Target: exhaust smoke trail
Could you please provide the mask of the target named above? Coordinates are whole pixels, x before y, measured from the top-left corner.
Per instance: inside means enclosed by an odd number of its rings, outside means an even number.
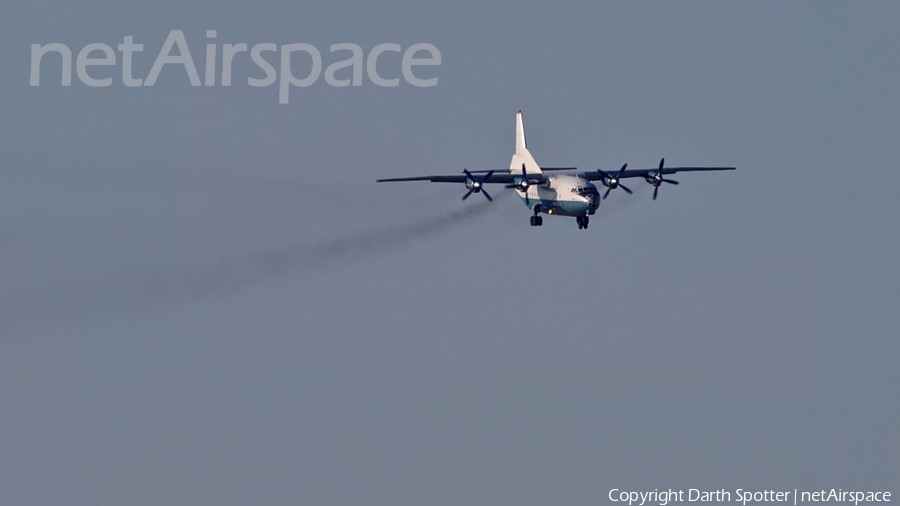
[[[123,309],[139,309],[155,303],[164,303],[206,296],[221,290],[235,290],[274,279],[292,272],[300,272],[387,251],[446,232],[465,221],[489,210],[492,203],[485,201],[470,204],[463,209],[369,232],[365,232],[309,245],[299,244],[278,249],[272,249],[223,260],[215,264],[196,268],[165,272],[148,272],[70,285],[59,286],[28,298],[21,297],[12,304],[4,304],[0,311],[0,331],[6,332],[31,324],[45,322],[68,323],[73,319],[82,320]]]
[[[153,297],[178,292],[202,295],[220,288],[239,287],[276,278],[292,271],[300,271],[394,249],[418,240],[444,232],[472,217],[487,211],[492,203],[483,202],[468,206],[464,209],[428,218],[415,222],[310,245],[296,245],[281,249],[265,251],[223,262],[218,265],[194,274],[187,273],[188,279],[182,276],[159,280],[164,282],[175,281],[177,285],[151,283],[144,286],[143,294]]]

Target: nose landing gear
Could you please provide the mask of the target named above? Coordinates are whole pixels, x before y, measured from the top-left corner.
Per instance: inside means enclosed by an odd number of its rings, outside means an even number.
[[[589,224],[589,217],[585,215],[586,216],[580,216],[576,217],[576,221],[579,229],[587,229]]]

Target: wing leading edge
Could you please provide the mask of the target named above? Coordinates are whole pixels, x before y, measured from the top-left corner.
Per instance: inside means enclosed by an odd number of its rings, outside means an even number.
[[[639,177],[643,178],[652,177],[657,174],[664,175],[674,174],[680,172],[720,171],[736,170],[736,167],[670,167],[672,168],[654,169],[626,169],[618,178],[635,178]],[[616,174],[611,171],[605,174],[598,171],[585,172],[580,173],[579,176],[590,181],[604,180],[611,174]]]
[[[464,174],[456,175],[441,175],[421,176],[397,178],[392,178],[376,179],[376,183],[387,182],[424,181],[443,183],[465,183],[469,177]],[[508,173],[495,173],[480,179],[482,183],[497,184],[511,184],[515,182],[515,175]]]
[[[626,169],[619,178],[644,178],[651,177],[657,174],[666,175],[682,172],[695,172],[736,170],[736,167],[669,167],[661,169],[657,168],[651,169]],[[377,179],[376,183],[391,182],[426,181],[440,183],[465,183],[467,179],[466,174],[456,174],[452,175],[438,175]],[[481,182],[491,184],[513,184],[520,175],[507,173],[493,173]],[[589,181],[602,181],[614,172],[587,171],[576,174]],[[552,168],[544,170],[574,171],[574,168]],[[528,174],[530,179],[539,175]],[[484,171],[472,171],[476,174]]]

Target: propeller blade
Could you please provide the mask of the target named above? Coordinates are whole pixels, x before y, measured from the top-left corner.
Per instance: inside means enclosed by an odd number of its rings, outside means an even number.
[[[480,178],[477,178],[466,169],[462,170],[473,184],[473,188],[468,191],[462,198],[462,200],[466,200],[473,192],[483,193],[487,199],[492,203],[493,199],[485,189],[484,184],[491,176],[496,171],[492,170],[488,171],[485,175]],[[475,183],[477,183],[477,188],[475,184]],[[511,186],[507,186],[508,189]]]
[[[663,182],[668,183],[673,185],[677,185],[680,183],[676,180],[662,179]]]
[[[625,186],[620,183],[619,186],[621,188],[629,194],[633,194],[632,190]]]
[[[654,202],[657,198],[658,190],[658,186],[654,188],[653,198]]]
[[[659,169],[660,173],[662,172],[664,165],[665,158],[663,157],[660,162],[659,165]]]
[[[620,187],[624,189],[627,193],[632,194],[631,190],[621,184],[620,179],[624,173],[628,164],[626,162],[613,176],[599,169],[596,170],[603,178],[601,183],[608,188],[601,199],[605,199],[609,196],[611,189]]]
[[[506,184],[506,188],[516,188],[523,191],[527,193],[527,188],[533,183],[528,178],[525,165],[523,162],[522,167],[522,179],[520,182],[507,185]]]

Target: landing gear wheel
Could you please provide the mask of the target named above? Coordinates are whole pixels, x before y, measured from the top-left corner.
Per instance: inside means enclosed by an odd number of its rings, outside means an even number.
[[[530,218],[530,222],[531,226],[542,226],[542,217],[538,215],[540,208],[539,206],[535,206],[533,210],[534,211],[534,215]]]
[[[582,219],[582,224],[584,229],[587,229],[589,224],[589,218],[588,216],[584,216]]]

